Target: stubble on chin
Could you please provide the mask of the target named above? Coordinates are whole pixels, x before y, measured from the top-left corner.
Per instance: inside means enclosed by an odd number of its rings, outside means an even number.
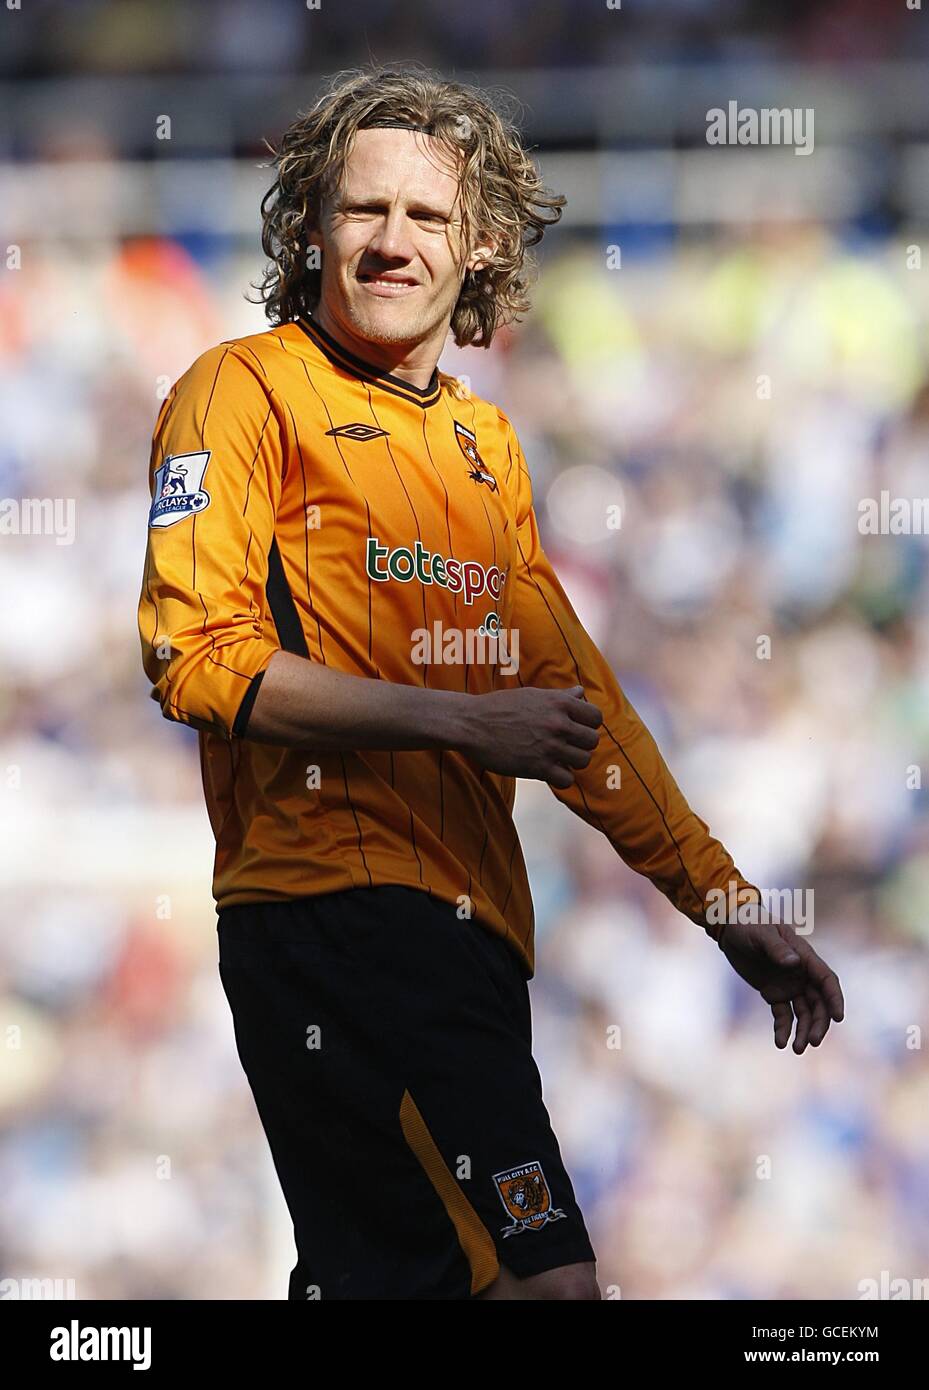
[[[435,318],[424,308],[400,314],[379,312],[366,306],[360,306],[350,299],[346,307],[349,321],[354,331],[367,340],[383,344],[400,344],[420,342],[435,326]],[[390,301],[385,301],[386,306],[390,307]]]

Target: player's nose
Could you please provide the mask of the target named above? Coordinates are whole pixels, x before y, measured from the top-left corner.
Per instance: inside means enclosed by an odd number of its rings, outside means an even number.
[[[412,251],[407,220],[403,211],[398,205],[392,205],[385,217],[381,218],[369,244],[369,251],[389,260],[401,260],[411,258]]]

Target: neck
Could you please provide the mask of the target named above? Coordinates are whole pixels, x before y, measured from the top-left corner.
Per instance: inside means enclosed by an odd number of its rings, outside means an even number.
[[[416,344],[399,343],[393,344],[380,342],[363,337],[332,315],[322,299],[312,312],[311,319],[345,349],[379,369],[410,383],[420,389],[429,387],[447,332],[447,327],[439,342],[437,333]]]

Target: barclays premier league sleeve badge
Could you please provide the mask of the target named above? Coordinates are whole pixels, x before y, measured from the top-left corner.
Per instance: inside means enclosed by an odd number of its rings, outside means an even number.
[[[155,475],[155,485],[149,520],[149,527],[166,527],[204,510],[210,503],[210,495],[202,487],[203,479],[211,454],[210,450],[168,456]]]

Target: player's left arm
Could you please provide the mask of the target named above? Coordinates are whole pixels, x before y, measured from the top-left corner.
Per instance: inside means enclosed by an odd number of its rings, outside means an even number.
[[[716,941],[734,969],[760,992],[773,1009],[776,1046],[786,1047],[795,1011],[798,1023],[794,1051],[822,1042],[831,1020],[843,1018],[843,1002],[838,980],[805,939],[797,936],[791,927],[766,920],[760,890],[744,878],[725,848],[688,804],[670,772],[652,736],[623,691],[613,671],[577,617],[541,545],[529,473],[516,433],[508,426],[516,500],[517,558],[511,627],[518,631],[518,681],[524,685],[565,688],[577,684],[604,715],[599,739],[586,767],[577,769],[572,786],[551,789],[575,814],[604,833],[627,865],[650,879],[683,914],[702,927]],[[759,919],[746,924],[739,916]]]

